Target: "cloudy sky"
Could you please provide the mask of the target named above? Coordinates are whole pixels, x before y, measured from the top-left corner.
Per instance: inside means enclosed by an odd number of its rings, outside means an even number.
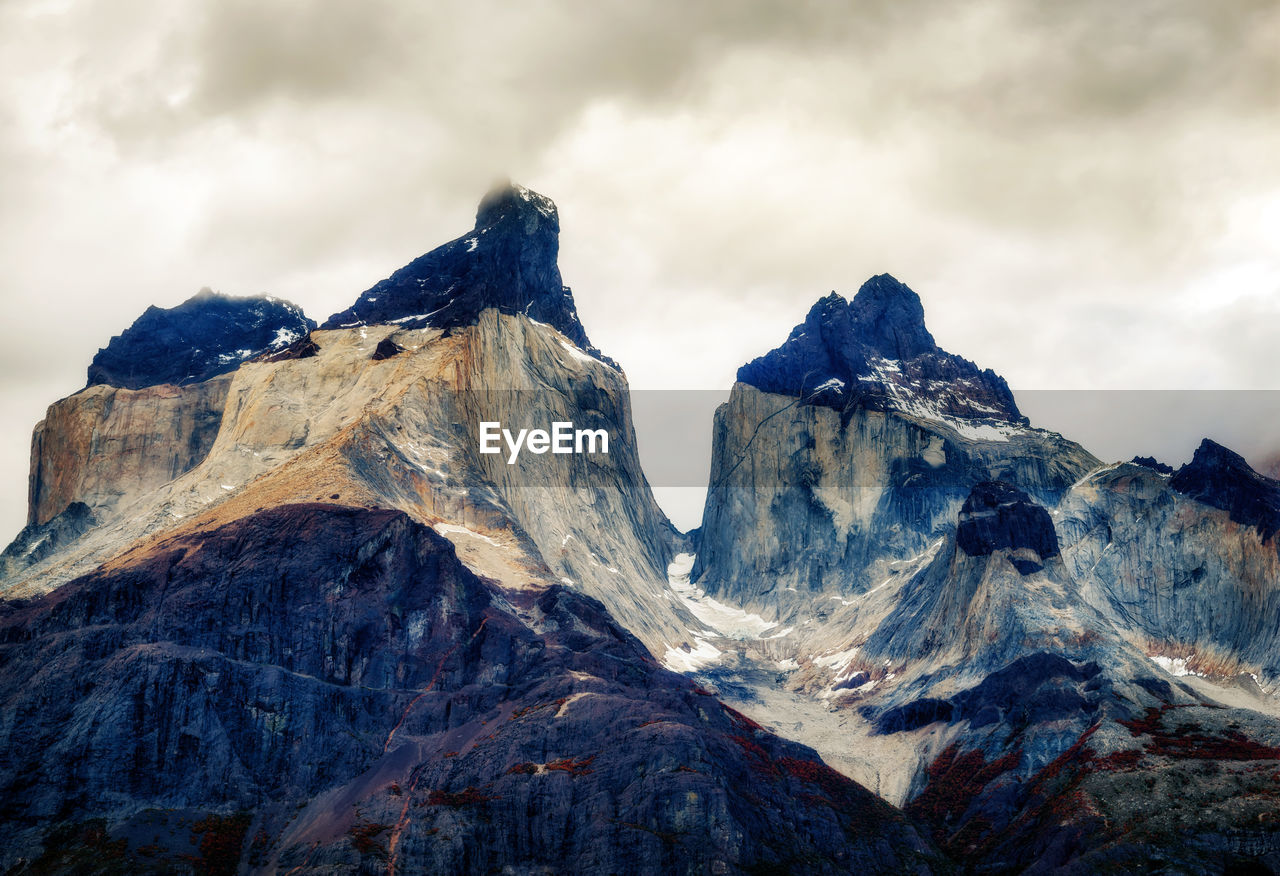
[[[320,321],[407,260],[471,227],[476,202],[495,178],[508,176],[553,197],[561,209],[563,270],[592,341],[623,364],[634,388],[727,388],[739,363],[779,343],[815,298],[833,289],[851,295],[868,275],[889,271],[918,290],[938,343],[1001,372],[1016,389],[1280,390],[1280,6],[1272,0],[1028,3],[1021,0],[811,2],[418,2],[383,0],[0,0],[0,543],[23,524],[29,432],[50,401],[80,389],[92,353],[152,303],[172,307],[206,285],[227,293],[284,295]]]

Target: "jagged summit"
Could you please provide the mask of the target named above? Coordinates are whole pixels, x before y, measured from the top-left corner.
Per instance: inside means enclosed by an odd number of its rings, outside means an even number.
[[[1184,465],[1171,478],[1170,485],[1179,492],[1205,504],[1227,511],[1233,521],[1256,529],[1264,542],[1280,530],[1280,482],[1267,478],[1253,470],[1243,457],[1206,437],[1197,449],[1191,462]]]
[[[323,327],[329,329],[393,322],[407,328],[424,327],[448,328],[473,324],[481,311],[492,307],[509,314],[519,313],[554,327],[585,351],[614,365],[590,343],[579,319],[570,288],[563,285],[557,262],[559,226],[557,206],[548,198],[517,184],[502,182],[486,194],[479,203],[473,230],[423,255],[360,295],[351,307],[328,318]]]
[[[936,352],[938,348],[932,336],[925,327],[923,306],[916,292],[889,274],[880,274],[874,276],[863,284],[848,307],[855,331],[860,339],[888,359],[911,359],[928,352]]]
[[[264,352],[282,348],[304,336],[316,326],[295,304],[269,296],[231,297],[205,288],[173,309],[151,306],[128,328],[97,352],[88,370],[88,386],[102,384],[131,389],[169,383],[181,385],[200,382],[238,368],[242,362]]]
[[[838,408],[862,406],[877,410],[894,410],[929,419],[991,420],[1015,424],[1024,421],[1005,381],[989,369],[981,370],[972,362],[939,349],[925,325],[923,307],[915,291],[888,274],[878,274],[865,282],[850,302],[834,292],[814,303],[803,323],[796,327],[782,346],[738,369],[738,380],[768,392],[801,397],[813,403]]]

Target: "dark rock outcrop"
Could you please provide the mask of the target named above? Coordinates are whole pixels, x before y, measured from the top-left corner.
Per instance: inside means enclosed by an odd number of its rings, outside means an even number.
[[[894,410],[927,417],[950,417],[1018,423],[1023,421],[1007,383],[990,369],[981,370],[972,362],[939,349],[925,326],[923,307],[915,292],[888,274],[880,274],[865,282],[851,302],[833,292],[813,305],[804,322],[795,328],[782,346],[740,368],[736,379],[767,392],[802,398],[810,403],[839,408],[862,406],[874,410]]]
[[[1170,466],[1157,460],[1153,457],[1147,456],[1135,456],[1131,461],[1132,464],[1139,465],[1157,472],[1164,474],[1173,474],[1174,469]]]
[[[169,383],[180,385],[200,382],[238,368],[241,363],[266,351],[286,347],[315,327],[302,310],[289,302],[269,297],[234,298],[205,289],[175,308],[149,307],[132,325],[96,354],[88,370],[88,385],[104,384],[131,389]]]
[[[1022,727],[1054,721],[1088,718],[1099,708],[1099,699],[1087,684],[1102,671],[1096,662],[1078,666],[1061,655],[1039,652],[1019,658],[1004,668],[993,672],[977,685],[946,699],[924,698],[891,708],[874,718],[875,733],[886,734],[913,730],[935,722],[953,723],[967,719],[974,729],[1002,723],[1009,726]]]
[[[1197,449],[1191,462],[1181,467],[1169,482],[1173,489],[1196,500],[1227,512],[1233,521],[1256,529],[1264,542],[1270,539],[1280,528],[1280,483],[1256,473],[1240,455],[1206,438]]]
[[[506,314],[521,314],[553,326],[583,350],[613,365],[589,341],[578,317],[571,290],[563,285],[557,262],[559,227],[558,211],[551,199],[518,185],[504,183],[494,188],[479,203],[474,230],[423,255],[361,294],[353,306],[328,318],[323,328],[332,329],[379,323],[396,323],[406,328],[430,326],[443,329],[473,324],[481,311],[493,307]]]
[[[47,558],[68,545],[98,523],[93,512],[84,502],[75,501],[69,504],[63,511],[44,523],[28,523],[0,555],[0,581]]]
[[[799,747],[780,740],[684,679],[662,669],[595,601],[557,585],[540,591],[502,591],[463,568],[448,541],[401,513],[312,504],[283,506],[214,527],[203,525],[140,549],[31,603],[6,606],[0,625],[0,803],[1,867],[28,860],[31,872],[77,872],[78,863],[105,853],[124,872],[235,872],[238,860],[274,872],[528,872],[549,861],[577,873],[929,872],[933,856],[906,818]]]
[[[271,363],[306,359],[315,357],[319,353],[320,348],[311,335],[307,334],[291,343],[278,351],[265,354],[260,357],[263,361]]]
[[[381,340],[376,347],[371,359],[375,361],[382,361],[393,357],[404,352],[404,348],[392,340],[388,337]]]
[[[1031,549],[1043,560],[1059,555],[1059,547],[1052,520],[1047,510],[1034,502],[1026,493],[1008,484],[996,481],[989,481],[976,484],[963,506],[959,517],[956,535],[957,546],[970,556],[987,556],[997,550]]]

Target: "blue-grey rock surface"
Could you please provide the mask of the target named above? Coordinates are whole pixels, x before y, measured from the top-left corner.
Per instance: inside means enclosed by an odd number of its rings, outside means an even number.
[[[174,308],[149,307],[133,324],[97,353],[88,369],[88,385],[104,384],[131,389],[170,383],[180,385],[197,383],[238,368],[243,362],[265,352],[282,349],[304,337],[316,326],[296,305],[271,297],[236,298],[204,290]]]

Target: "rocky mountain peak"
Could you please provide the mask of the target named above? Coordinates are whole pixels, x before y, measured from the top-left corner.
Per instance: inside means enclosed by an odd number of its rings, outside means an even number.
[[[1181,467],[1169,481],[1173,489],[1205,504],[1227,511],[1232,521],[1256,528],[1263,541],[1272,537],[1280,528],[1280,482],[1267,478],[1253,470],[1243,457],[1206,437],[1197,449],[1191,462]]]
[[[506,181],[498,182],[481,200],[476,215],[476,229],[492,229],[504,223],[515,222],[525,226],[525,233],[532,233],[538,230],[547,230],[556,235],[559,231],[558,209],[552,200],[521,185]]]
[[[878,274],[864,283],[851,302],[834,292],[818,300],[781,346],[739,368],[738,381],[768,392],[799,397],[810,403],[843,409],[860,406],[875,410],[894,410],[931,420],[984,420],[1020,424],[1023,420],[1005,380],[989,370],[981,370],[972,362],[939,349],[925,325],[923,306],[915,291],[888,274]]]
[[[853,326],[860,340],[888,359],[911,359],[924,353],[936,351],[937,347],[932,336],[925,327],[923,306],[917,293],[887,273],[874,276],[863,284],[849,306]]]
[[[554,327],[584,351],[612,365],[589,341],[579,319],[571,290],[563,285],[558,266],[559,217],[555,204],[547,197],[518,184],[503,181],[480,199],[473,230],[419,257],[361,294],[351,307],[330,317],[322,327],[332,329],[393,322],[407,328],[433,327],[446,329],[474,324],[481,311],[492,308],[508,314],[521,314]]]
[[[264,352],[281,349],[309,333],[316,326],[300,308],[290,302],[268,296],[232,297],[205,288],[173,309],[151,306],[128,328],[97,352],[88,370],[88,386],[102,384],[131,389],[169,383],[182,385],[200,382],[238,368],[242,362]]]
[[[1037,504],[1022,490],[1001,481],[985,481],[973,487],[960,512],[956,536],[957,544],[968,556],[986,556],[998,550],[1030,549],[1042,560],[1059,555],[1059,545],[1051,517],[1045,508]],[[1023,574],[1038,570],[1038,564],[1031,563],[1026,565],[1015,563]]]

